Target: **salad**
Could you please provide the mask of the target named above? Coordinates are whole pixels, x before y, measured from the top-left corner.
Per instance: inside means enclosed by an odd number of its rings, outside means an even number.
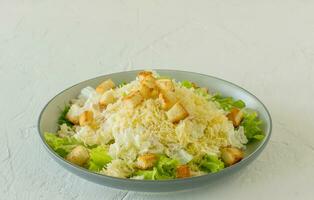
[[[47,143],[57,154],[72,163],[97,173],[122,178],[154,180],[162,180],[193,177],[217,172],[240,161],[245,155],[244,151],[248,143],[263,140],[264,135],[261,129],[261,122],[258,118],[257,113],[245,107],[245,103],[241,100],[212,93],[206,88],[201,87],[190,81],[177,81],[168,77],[162,77],[153,71],[141,71],[132,82],[127,83],[123,82],[117,85],[111,79],[105,80],[95,88],[89,87],[82,89],[78,97],[70,101],[68,105],[62,111],[58,120],[59,130],[55,133],[46,132],[44,136]]]

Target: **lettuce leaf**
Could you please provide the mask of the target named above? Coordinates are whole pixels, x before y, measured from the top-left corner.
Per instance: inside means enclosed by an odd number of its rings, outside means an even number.
[[[208,172],[214,173],[220,171],[220,170],[224,169],[224,164],[217,156],[211,155],[205,155],[200,163],[200,166],[201,170]]]
[[[224,97],[219,94],[215,94],[211,99],[213,101],[217,102],[223,110],[229,111],[233,108],[236,107],[241,109],[245,107],[246,106],[244,102],[241,100],[235,100],[231,97]]]
[[[135,173],[135,176],[143,176],[145,180],[156,180],[156,176],[158,172],[157,173],[157,168],[155,167],[151,170],[140,170]]]
[[[70,110],[70,106],[65,106],[58,119],[58,124],[61,125],[65,123],[67,126],[72,127],[74,124],[66,118],[66,116],[69,110]]]
[[[191,82],[187,80],[185,80],[181,82],[181,85],[184,87],[190,89],[188,88],[193,88],[194,86],[195,85]]]
[[[122,82],[118,85],[118,88],[120,88],[128,84],[124,81]]]
[[[104,146],[99,146],[90,150],[90,157],[88,165],[89,166],[89,170],[94,171],[99,171],[109,163],[111,162],[112,158],[108,155],[107,150]]]
[[[201,96],[203,96],[206,100],[210,100],[210,96],[207,91],[206,92],[204,88],[197,88],[196,90],[195,88],[195,93]]]
[[[66,137],[62,138],[57,136],[56,134],[52,133],[45,132],[44,135],[44,137],[47,143],[56,153],[62,157],[64,157],[74,148],[78,145],[81,143],[74,138],[72,137]]]
[[[250,113],[246,112],[244,114],[244,118],[240,125],[243,126],[244,130],[244,134],[245,134],[249,142],[256,140],[260,141],[260,140],[264,139],[265,136],[264,135],[261,128],[262,122],[262,121],[257,118],[257,113],[255,112]]]
[[[166,157],[168,156],[162,155],[159,158],[159,159],[156,166],[157,171],[155,179],[156,178],[157,180],[164,179],[170,179],[175,178],[176,174],[176,168],[179,163],[177,160]]]
[[[164,155],[160,155],[158,161],[155,165],[153,169],[149,170],[140,170],[134,173],[134,176],[143,176],[145,180],[161,180],[174,179],[176,176],[176,169],[179,163],[177,160],[169,158],[168,157]]]

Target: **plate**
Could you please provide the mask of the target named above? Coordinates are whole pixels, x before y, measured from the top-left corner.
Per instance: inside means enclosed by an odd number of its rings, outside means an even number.
[[[196,177],[170,180],[138,180],[117,178],[92,172],[84,168],[72,164],[55,153],[46,142],[44,138],[44,132],[56,132],[58,128],[57,121],[60,114],[60,108],[62,108],[72,99],[77,97],[82,89],[88,86],[96,87],[102,81],[110,78],[117,83],[124,81],[128,82],[132,81],[141,70],[128,71],[104,75],[81,82],[71,87],[66,89],[58,94],[49,101],[43,109],[39,117],[38,124],[38,131],[42,142],[45,148],[55,161],[69,171],[87,180],[106,186],[118,189],[148,192],[167,192],[172,191],[193,189],[213,182],[220,178],[227,176],[242,168],[252,162],[263,150],[268,142],[271,135],[272,124],[271,117],[267,109],[261,101],[254,95],[237,85],[222,79],[207,75],[192,72],[173,70],[160,70],[156,70],[162,76],[168,76],[174,78],[179,81],[188,80],[194,82],[198,85],[209,88],[211,92],[218,92],[225,96],[231,96],[236,99],[240,99],[245,102],[247,107],[256,110],[260,118],[263,122],[263,129],[265,136],[264,140],[258,142],[250,143],[245,150],[245,158],[236,164],[224,169],[219,172]],[[245,173],[244,169],[241,173]]]

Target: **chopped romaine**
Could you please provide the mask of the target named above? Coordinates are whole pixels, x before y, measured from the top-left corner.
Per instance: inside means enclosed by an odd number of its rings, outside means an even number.
[[[207,172],[211,172],[212,173],[217,172],[223,169],[224,169],[224,164],[217,156],[213,155],[205,155],[200,163],[200,168],[205,171]]]
[[[261,127],[262,121],[257,118],[257,113],[255,112],[250,113],[246,112],[245,111],[243,121],[241,122],[241,126],[243,126],[244,130],[244,134],[245,134],[249,142],[253,140],[262,140],[264,137]]]
[[[112,158],[108,155],[107,150],[104,146],[99,146],[90,150],[90,159],[88,164],[89,166],[89,170],[94,171],[99,171],[109,163],[111,162]]]
[[[177,160],[166,157],[168,156],[162,155],[161,155],[157,163],[157,170],[156,179],[170,179],[175,178],[176,172],[176,168],[179,163]]]
[[[241,100],[235,100],[231,97],[224,97],[219,94],[217,94],[210,99],[218,103],[222,109],[226,110],[227,111],[231,110],[234,107],[240,108],[240,109],[245,107],[246,106],[244,102]]]
[[[81,143],[78,141],[73,137],[66,137],[62,138],[53,133],[48,133],[47,131],[44,135],[45,139],[48,144],[56,153],[62,157],[64,157],[74,148]]]
[[[207,100],[211,99],[210,98],[210,96],[207,91],[203,88],[197,88],[196,90],[195,88],[195,93],[201,96],[202,96]]]
[[[135,176],[143,176],[145,180],[155,180],[156,178],[157,172],[157,168],[154,167],[152,170],[140,170],[135,173]]]
[[[118,88],[120,88],[128,84],[124,81],[118,85]]]
[[[184,88],[185,87],[189,89],[189,88],[193,88],[194,86],[194,84],[192,82],[185,80],[181,82],[181,84]]]
[[[72,127],[74,124],[66,118],[66,116],[69,110],[70,110],[70,106],[65,106],[58,119],[58,124],[60,125],[65,124],[70,127]]]

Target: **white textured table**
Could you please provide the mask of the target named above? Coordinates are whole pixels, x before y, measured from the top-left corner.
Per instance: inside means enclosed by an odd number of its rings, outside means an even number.
[[[156,0],[116,1],[55,1],[51,0],[33,1],[12,1],[0,0],[0,121],[1,125],[0,138],[0,199],[6,200],[13,199],[74,199],[78,200],[89,199],[184,199],[286,199],[313,199],[314,171],[314,42],[314,2],[302,0],[288,1],[262,1],[255,3],[249,0],[243,1],[161,1]],[[235,82],[258,96],[268,107],[273,117],[274,127],[271,141],[260,157],[243,171],[205,187],[191,192],[185,192],[165,194],[146,194],[114,190],[88,182],[67,172],[51,159],[41,145],[36,128],[37,119],[40,111],[47,101],[63,89],[83,80],[107,73],[131,69],[152,67],[179,69],[199,72],[214,75]]]

